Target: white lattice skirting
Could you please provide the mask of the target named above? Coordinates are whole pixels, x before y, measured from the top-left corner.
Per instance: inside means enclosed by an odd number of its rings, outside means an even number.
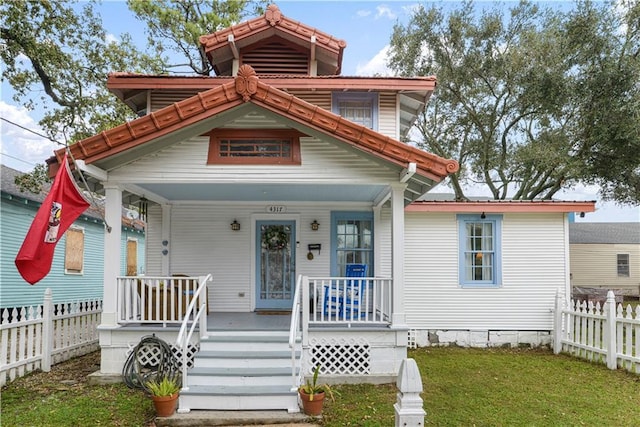
[[[322,374],[335,375],[365,375],[370,373],[371,364],[370,343],[366,340],[358,337],[350,338],[341,337],[337,338],[315,338],[310,340],[310,351],[311,359],[306,365],[305,369],[307,374],[312,374],[315,366],[320,365]]]

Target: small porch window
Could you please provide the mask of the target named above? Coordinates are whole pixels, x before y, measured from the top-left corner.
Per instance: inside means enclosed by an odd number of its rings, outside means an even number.
[[[459,279],[462,287],[497,287],[501,285],[501,229],[502,215],[458,215],[459,229]]]
[[[378,126],[378,93],[340,92],[336,92],[332,94],[332,112],[339,115],[344,118],[373,130],[377,130]]]
[[[299,137],[303,135],[293,130],[215,130],[209,133],[210,139],[207,164],[257,164],[300,165],[301,161]]]
[[[366,264],[369,275],[373,275],[373,214],[369,212],[332,212],[332,275],[343,277],[346,275],[346,268],[347,264]]]

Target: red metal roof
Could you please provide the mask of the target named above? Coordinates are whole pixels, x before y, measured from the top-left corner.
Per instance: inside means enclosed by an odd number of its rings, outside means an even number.
[[[205,91],[139,118],[78,142],[70,147],[73,157],[77,160],[83,160],[89,164],[135,147],[248,102],[252,103],[302,124],[319,130],[355,147],[387,161],[403,166],[412,162],[416,163],[418,174],[439,182],[449,174],[457,171],[459,167],[455,160],[448,160],[408,145],[350,121],[263,82],[249,65],[242,65],[235,80]],[[64,149],[59,149],[55,153],[59,164],[64,154]]]

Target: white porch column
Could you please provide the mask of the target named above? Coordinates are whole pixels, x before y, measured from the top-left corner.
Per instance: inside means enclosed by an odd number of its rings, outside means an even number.
[[[163,276],[170,276],[170,267],[171,245],[170,237],[171,223],[171,205],[167,204],[164,204],[161,206],[162,210],[162,231],[161,242],[166,242],[167,242],[166,247],[163,243],[162,248],[162,263],[161,267]]]
[[[404,264],[405,260],[404,235],[405,231],[404,218],[404,192],[407,185],[403,183],[392,184],[391,192],[392,216],[392,266],[393,288],[393,311],[391,328],[407,329],[404,302]]]
[[[104,289],[103,302],[103,311],[101,317],[101,326],[117,326],[117,277],[120,273],[121,245],[122,196],[122,191],[119,187],[106,185],[105,188],[105,218],[106,222],[112,229],[105,229],[104,248],[104,268],[103,285]]]
[[[381,270],[380,268],[382,260],[381,249],[381,242],[380,233],[376,232],[374,235],[374,270],[371,274],[375,277],[381,275]],[[373,230],[381,230],[381,206],[376,204],[373,208]]]

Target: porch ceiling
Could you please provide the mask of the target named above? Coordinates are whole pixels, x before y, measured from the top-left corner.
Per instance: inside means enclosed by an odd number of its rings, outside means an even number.
[[[140,184],[138,187],[163,198],[169,201],[247,201],[270,202],[372,202],[386,191],[386,186],[377,184],[361,185],[342,185],[338,186],[326,184],[288,184],[284,185],[272,184],[188,184],[158,183],[156,184]]]

